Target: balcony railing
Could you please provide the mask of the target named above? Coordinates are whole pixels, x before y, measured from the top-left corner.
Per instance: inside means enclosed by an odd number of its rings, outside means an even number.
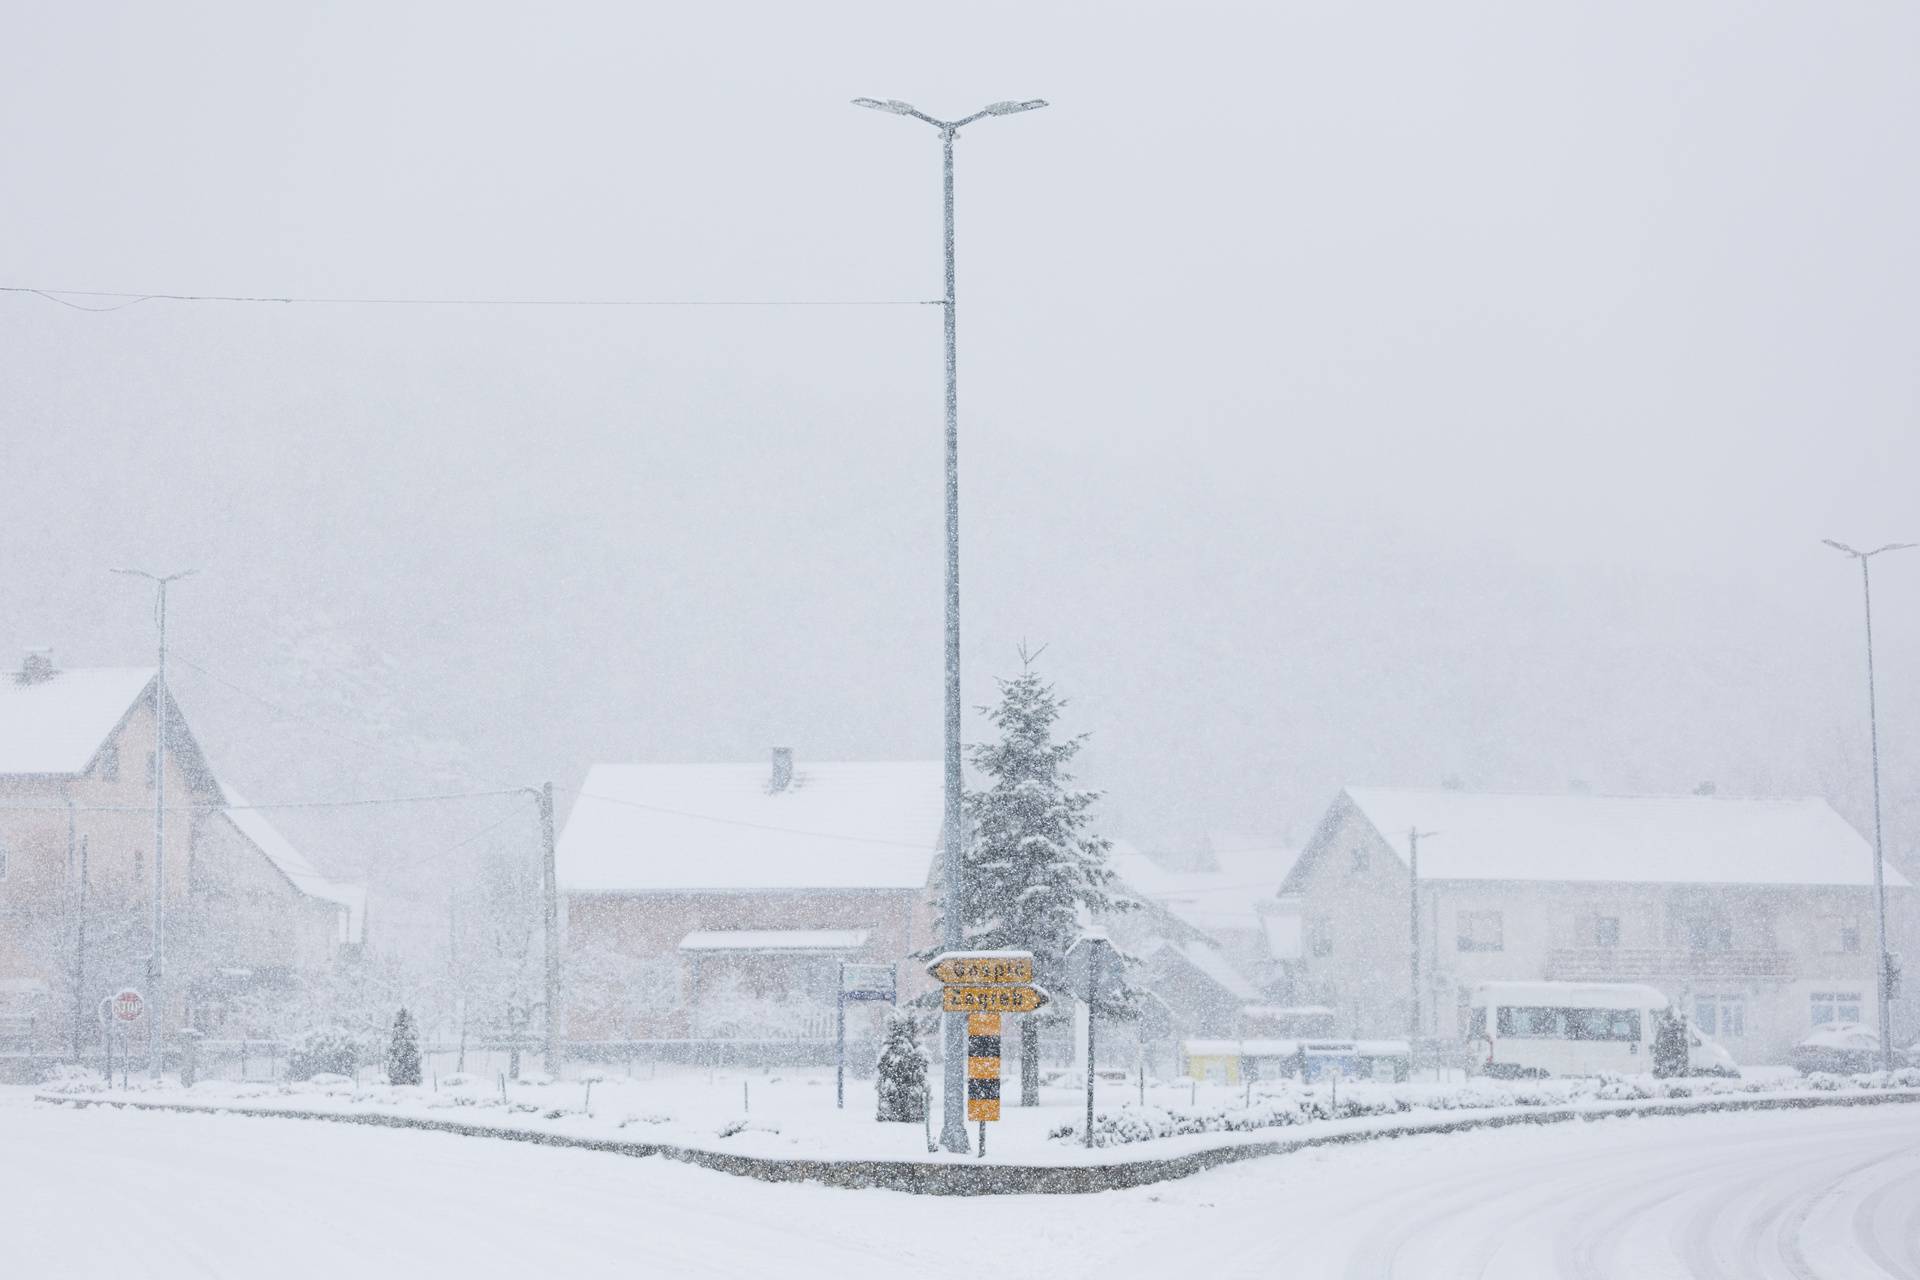
[[[1557,948],[1548,953],[1546,977],[1553,980],[1592,981],[1628,981],[1661,978],[1757,978],[1792,979],[1798,968],[1791,952],[1773,949],[1696,950],[1676,947],[1644,948],[1609,947]]]

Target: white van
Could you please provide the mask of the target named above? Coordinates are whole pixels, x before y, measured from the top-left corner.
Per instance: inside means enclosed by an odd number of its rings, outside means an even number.
[[[1478,1070],[1487,1076],[1509,1078],[1649,1072],[1653,1069],[1652,1049],[1657,1015],[1669,1007],[1669,998],[1653,987],[1637,984],[1509,981],[1484,983],[1474,989],[1470,1003],[1468,1041]],[[1689,1074],[1738,1075],[1738,1067],[1724,1048],[1688,1026]]]

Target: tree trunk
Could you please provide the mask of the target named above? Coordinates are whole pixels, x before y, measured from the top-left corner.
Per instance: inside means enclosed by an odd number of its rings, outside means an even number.
[[[1026,1108],[1039,1105],[1040,1027],[1032,1015],[1020,1018],[1021,1077],[1021,1105]]]

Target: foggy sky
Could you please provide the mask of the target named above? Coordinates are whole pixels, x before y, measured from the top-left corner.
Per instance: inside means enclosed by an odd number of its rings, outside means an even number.
[[[453,6],[33,6],[10,5],[0,56],[0,284],[72,289],[376,297],[908,303],[939,296],[939,150],[933,130],[846,104],[870,94],[957,116],[996,98],[1048,97],[1048,111],[972,126],[958,144],[966,701],[985,702],[1022,640],[1045,645],[1112,830],[1151,842],[1211,829],[1299,837],[1344,782],[1625,790],[1825,793],[1866,822],[1858,573],[1817,540],[1917,540],[1919,16],[1908,6],[1063,6]],[[202,568],[174,597],[180,651],[300,720],[183,668],[178,697],[214,762],[253,798],[398,793],[457,777],[576,784],[592,760],[756,759],[777,742],[809,759],[935,757],[940,739],[941,317],[929,306],[577,308],[143,303],[101,315],[0,294],[0,645],[50,644],[72,665],[149,659],[150,602],[108,565]],[[1920,551],[1876,562],[1876,616],[1893,847],[1920,840]],[[354,869],[435,835],[325,815],[284,822],[329,867]],[[439,814],[449,841],[497,810]]]

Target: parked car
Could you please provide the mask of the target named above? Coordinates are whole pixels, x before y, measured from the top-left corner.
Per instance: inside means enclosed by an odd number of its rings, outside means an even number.
[[[1850,1074],[1879,1070],[1882,1065],[1880,1039],[1874,1029],[1858,1023],[1836,1023],[1818,1028],[1794,1047],[1790,1056],[1791,1065],[1803,1074],[1821,1073]]]

